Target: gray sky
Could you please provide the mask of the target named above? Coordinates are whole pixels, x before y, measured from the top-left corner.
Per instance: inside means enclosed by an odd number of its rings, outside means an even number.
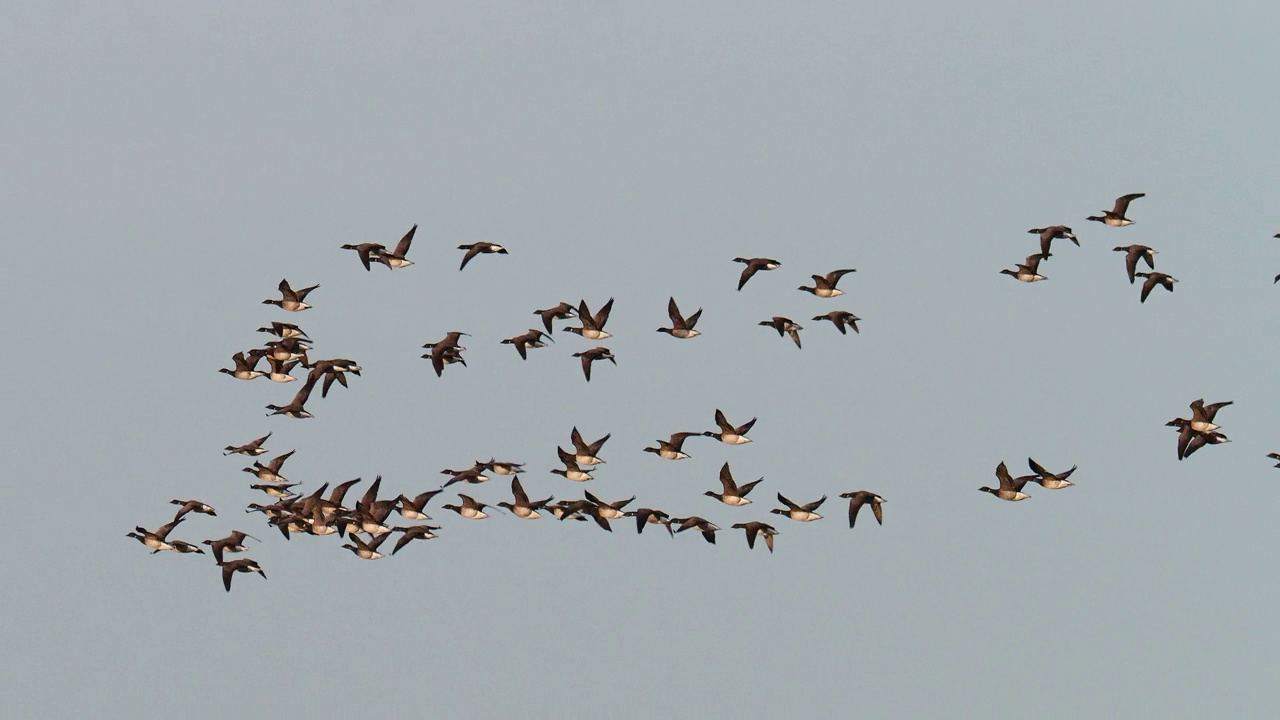
[[[692,713],[764,717],[802,706],[821,714],[942,717],[1255,714],[1280,702],[1274,679],[1280,588],[1270,578],[1274,515],[1277,326],[1276,91],[1275,7],[1259,3],[1192,13],[1153,3],[1078,3],[1051,9],[985,2],[884,8],[686,3],[337,7],[123,4],[10,7],[0,22],[5,173],[0,174],[0,227],[11,251],[1,268],[10,371],[0,445],[9,461],[0,686],[9,711],[32,717],[381,715],[409,706],[438,716]],[[270,432],[272,452],[297,449],[284,474],[308,487],[383,474],[386,492],[421,492],[442,482],[438,470],[493,456],[527,462],[530,494],[575,499],[582,491],[715,520],[725,528],[715,548],[696,537],[499,517],[475,524],[437,510],[442,537],[376,563],[358,561],[333,538],[283,539],[240,507],[259,498],[224,447]],[[216,374],[271,319],[299,321],[316,342],[315,357],[355,357],[366,374],[311,405],[315,420],[264,418],[263,404],[289,400],[294,388]],[[213,503],[220,517],[191,517],[172,536],[197,542],[239,527],[265,540],[250,550],[270,579],[241,575],[228,595],[210,558],[148,553],[124,533],[164,523],[187,496]],[[585,298],[594,308],[612,295],[615,366],[600,366],[588,386],[570,353],[596,345],[564,333],[524,362],[497,341],[534,326],[533,309]],[[976,492],[1003,459],[1019,475],[1029,454],[1053,470],[1079,464],[1075,487],[1011,505]],[[1234,441],[1178,463],[1167,422],[1196,398],[1237,401],[1218,417]],[[748,552],[733,522],[764,518],[776,491],[801,501],[829,495],[821,523],[778,522],[777,553]],[[710,429],[717,406],[738,421],[760,417],[744,448],[691,439],[687,462],[663,462],[639,449],[675,431]],[[590,438],[612,433],[597,480],[584,487],[547,474],[574,424]],[[1023,285],[997,273],[1037,250],[1028,227],[1072,224],[1083,247],[1057,241],[1042,284]],[[1158,267],[1182,282],[1141,305],[1113,245],[1154,245]],[[409,270],[364,272],[342,243],[392,242],[419,222]],[[470,332],[468,363],[436,379],[418,346],[453,329]],[[740,481],[765,477],[748,508],[727,508],[702,495],[727,459]],[[886,496],[885,525],[847,529],[839,493],[864,488]],[[669,294],[688,312],[703,306],[702,337],[684,343],[658,334]],[[281,278],[320,286],[300,316],[261,305]],[[1122,230],[1083,221],[1127,192],[1145,192]],[[795,291],[811,274],[854,266],[834,301]],[[784,265],[735,292],[737,254],[777,257]],[[807,318],[837,308],[858,313],[864,333],[845,337]],[[756,323],[777,313],[805,324],[803,351]],[[459,243],[502,242],[512,254],[479,258],[459,274]],[[474,490],[492,503],[509,495],[504,477]]]

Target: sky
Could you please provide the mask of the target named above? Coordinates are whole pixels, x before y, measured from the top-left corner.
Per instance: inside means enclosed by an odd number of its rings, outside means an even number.
[[[1258,714],[1277,705],[1278,586],[1271,578],[1277,472],[1265,455],[1275,450],[1278,242],[1274,5],[1232,2],[1211,12],[1156,3],[966,4],[589,3],[173,4],[129,3],[14,5],[0,19],[5,173],[0,174],[0,229],[10,251],[0,270],[9,366],[0,441],[7,467],[0,689],[15,717],[229,717],[384,714],[411,708],[439,717],[692,714],[764,718],[800,707],[819,715],[963,717]],[[271,452],[296,451],[283,473],[304,488],[381,475],[387,495],[438,488],[442,469],[492,457],[528,463],[522,482],[533,497],[580,498],[583,492],[717,521],[720,541],[548,520],[462,520],[431,503],[441,536],[374,563],[358,560],[334,537],[285,539],[242,507],[258,500],[240,458],[220,451],[272,431]],[[288,402],[295,387],[217,374],[271,320],[298,321],[315,341],[314,357],[356,358],[365,374],[308,405],[315,419],[265,418],[264,404]],[[174,497],[208,501],[218,517],[191,516],[171,537],[197,542],[243,529],[269,579],[240,574],[228,594],[210,557],[148,552],[125,533],[169,521]],[[533,309],[616,298],[605,344],[562,334],[524,361],[498,341],[536,326]],[[1010,504],[978,492],[1002,460],[1019,476],[1030,456],[1054,471],[1077,465],[1074,487]],[[1179,463],[1168,422],[1196,399],[1235,401],[1217,417],[1232,440]],[[688,461],[666,462],[640,449],[676,431],[712,429],[717,407],[737,422],[759,418],[745,447],[691,438]],[[548,473],[575,425],[590,439],[611,433],[596,480],[581,486]],[[1070,224],[1082,246],[1057,240],[1042,283],[1022,284],[998,273],[1038,250],[1029,228]],[[1141,303],[1114,245],[1152,245],[1159,269],[1181,282]],[[342,243],[393,243],[417,222],[410,269],[365,271]],[[435,377],[419,346],[464,330],[468,364]],[[765,478],[744,509],[704,498],[725,461],[740,481]],[[886,521],[847,528],[842,491],[882,494]],[[827,495],[823,521],[803,524],[766,514],[777,492],[802,502]],[[263,305],[281,279],[319,286],[300,315]],[[704,314],[692,341],[662,336],[667,298]],[[818,299],[795,288],[835,268],[855,268],[836,299]],[[770,517],[781,532],[772,556],[728,526]],[[585,383],[573,354],[599,343],[618,356]],[[1134,191],[1129,228],[1084,221]],[[756,323],[776,314],[801,322],[803,350]],[[738,293],[736,256],[780,259]],[[835,308],[863,317],[856,336],[807,319]],[[458,270],[459,245],[483,240],[509,248]],[[471,488],[484,503],[510,499],[506,477]]]

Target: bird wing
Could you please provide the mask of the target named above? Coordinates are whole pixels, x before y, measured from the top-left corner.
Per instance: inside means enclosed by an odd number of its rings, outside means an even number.
[[[525,491],[522,486],[518,476],[513,477],[511,488],[515,499],[515,504],[518,506],[525,506],[529,505],[529,499]]]
[[[1212,423],[1218,411],[1222,408],[1233,404],[1233,401],[1225,401],[1204,406],[1204,411],[1205,419]]]
[[[594,455],[601,449],[611,436],[611,433],[607,434],[590,445],[588,447],[589,452]]]
[[[843,276],[857,271],[854,269],[840,269],[828,273],[823,279],[830,287],[834,287]]]
[[[409,250],[418,225],[414,224],[399,241],[395,249],[394,254],[398,257],[403,258]]]
[[[720,470],[719,477],[723,487],[723,494],[727,495],[737,492],[737,486],[733,479],[729,465],[726,461]]]
[[[154,535],[163,542],[166,539],[168,534],[179,524],[186,518],[179,517],[155,531]]]
[[[1028,464],[1030,469],[1035,473],[1039,475],[1046,476],[1051,474],[1047,470],[1033,459],[1028,458]]]
[[[1145,279],[1141,292],[1140,298],[1140,302],[1144,303],[1155,286],[1159,279],[1153,274],[1148,274]]]
[[[295,449],[277,456],[268,462],[268,468],[274,473],[278,473],[287,459],[297,451]]]
[[[1138,258],[1143,252],[1139,249],[1130,248],[1127,253],[1125,258],[1126,268],[1130,283],[1134,283]]]
[[[1117,198],[1112,213],[1118,217],[1124,217],[1124,216],[1131,201],[1145,196],[1145,193],[1134,193],[1125,195]]]
[[[667,443],[671,449],[677,452],[680,452],[684,441],[689,437],[702,434],[701,433],[687,432],[676,432],[678,433],[673,433]]]
[[[460,266],[460,271],[465,268],[469,261],[481,252],[479,243],[468,246],[461,246],[460,249],[466,248],[467,252],[465,254]]]
[[[610,298],[608,302],[597,311],[594,318],[596,328],[602,330],[608,319],[614,302],[614,298]]]
[[[1006,464],[1002,461],[996,468],[996,475],[998,479],[1001,490],[1014,490],[1014,481],[1008,472]]]
[[[535,314],[539,314],[548,333],[552,333],[553,331],[552,323],[555,313],[555,309],[544,311],[535,311]]]
[[[866,503],[868,499],[865,493],[860,492],[852,495],[850,498],[848,513],[849,525],[850,529],[855,526],[856,517],[862,506]]]

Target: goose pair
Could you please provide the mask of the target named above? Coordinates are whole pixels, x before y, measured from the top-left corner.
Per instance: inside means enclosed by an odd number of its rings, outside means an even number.
[[[1030,496],[1021,491],[1028,482],[1035,482],[1047,489],[1062,489],[1075,484],[1066,479],[1077,469],[1074,465],[1070,470],[1056,474],[1049,472],[1034,460],[1029,458],[1028,462],[1033,474],[1013,478],[1010,474],[1005,463],[1001,462],[996,469],[996,475],[999,480],[998,488],[980,487],[980,491],[987,492],[1001,499],[1009,501],[1018,501],[1026,499]]]
[[[355,250],[363,266],[368,272],[371,268],[371,262],[382,263],[392,270],[407,267],[414,263],[406,258],[418,226],[414,224],[398,243],[394,251],[388,253],[384,245],[376,243],[346,244],[341,246],[342,250]]]
[[[459,363],[465,367],[466,363],[461,354],[466,348],[460,345],[460,338],[469,334],[459,331],[449,331],[444,338],[438,341],[425,343],[422,348],[429,349],[430,353],[424,354],[420,357],[431,360],[433,369],[439,378],[441,376],[445,365]]]
[[[576,454],[568,452],[557,446],[558,457],[565,467],[552,469],[550,472],[564,477],[568,480],[576,482],[584,482],[592,480],[593,478],[589,471],[582,468],[582,464],[578,463]]]
[[[547,347],[543,339],[555,341],[549,334],[537,329],[529,329],[526,333],[509,338],[501,340],[500,344],[506,344],[513,345],[522,360],[527,360],[527,349]]]
[[[1177,454],[1178,459],[1182,460],[1194,453],[1207,444],[1219,444],[1230,442],[1229,438],[1219,430],[1220,426],[1214,422],[1218,411],[1227,406],[1232,405],[1234,401],[1227,401],[1205,405],[1204,399],[1198,399],[1189,405],[1192,412],[1191,418],[1174,418],[1165,425],[1178,429]]]

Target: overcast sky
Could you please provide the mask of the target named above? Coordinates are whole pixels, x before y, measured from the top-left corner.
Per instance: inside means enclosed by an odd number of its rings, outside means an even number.
[[[777,716],[802,708],[821,716],[1043,717],[1256,715],[1277,705],[1275,583],[1276,432],[1280,232],[1276,7],[1256,2],[1191,12],[1160,3],[946,4],[511,3],[446,4],[26,4],[0,18],[3,172],[0,181],[7,375],[3,433],[8,531],[0,590],[0,691],[20,717],[441,716]],[[220,451],[272,431],[271,453],[296,450],[283,472],[304,489],[382,474],[384,496],[438,488],[442,470],[493,456],[529,464],[522,481],[533,497],[621,499],[721,524],[719,541],[548,519],[464,521],[432,504],[441,537],[374,563],[357,560],[336,537],[284,539],[243,506],[260,500],[240,458]],[[265,417],[264,404],[288,402],[296,388],[217,374],[271,320],[298,321],[316,342],[313,357],[356,358],[365,375],[309,404],[314,420]],[[193,542],[244,529],[269,579],[239,574],[229,595],[210,556],[151,554],[124,533],[168,522],[176,498],[209,501],[219,517],[190,516],[171,536]],[[616,297],[604,344],[562,333],[524,362],[498,341],[537,326],[532,310],[584,299],[593,307]],[[1022,475],[1029,455],[1054,471],[1077,465],[1076,486],[1012,504],[978,492],[1002,460]],[[1200,398],[1236,401],[1217,417],[1232,440],[1179,463],[1168,422]],[[691,438],[688,461],[666,462],[640,449],[676,431],[712,429],[717,407],[736,422],[759,418],[745,447]],[[583,486],[548,473],[575,424],[590,439],[611,433],[596,480]],[[1152,245],[1159,269],[1181,282],[1141,303],[1114,245]],[[417,222],[410,269],[365,271],[342,243],[393,243]],[[999,274],[1039,248],[1029,227],[1072,225],[1082,247],[1060,240],[1032,285]],[[435,377],[419,346],[464,330],[467,362]],[[740,482],[764,477],[744,509],[705,498],[727,460]],[[701,337],[683,342],[658,333],[670,295],[689,313],[702,306]],[[865,513],[851,532],[839,493],[866,489],[887,498],[882,528]],[[317,289],[300,315],[263,305],[282,277]],[[767,515],[777,492],[802,502],[829,496],[815,524]],[[795,288],[835,268],[856,268],[837,299],[818,299]],[[767,518],[781,531],[772,556],[728,526]],[[618,356],[585,383],[573,354],[599,343]],[[1084,221],[1134,191],[1127,228]],[[776,314],[801,322],[803,350],[757,323]],[[738,256],[781,260],[737,293]],[[862,316],[858,336],[808,318],[836,308]],[[509,248],[459,269],[459,245],[483,240]],[[506,477],[471,489],[482,502],[510,499]]]

